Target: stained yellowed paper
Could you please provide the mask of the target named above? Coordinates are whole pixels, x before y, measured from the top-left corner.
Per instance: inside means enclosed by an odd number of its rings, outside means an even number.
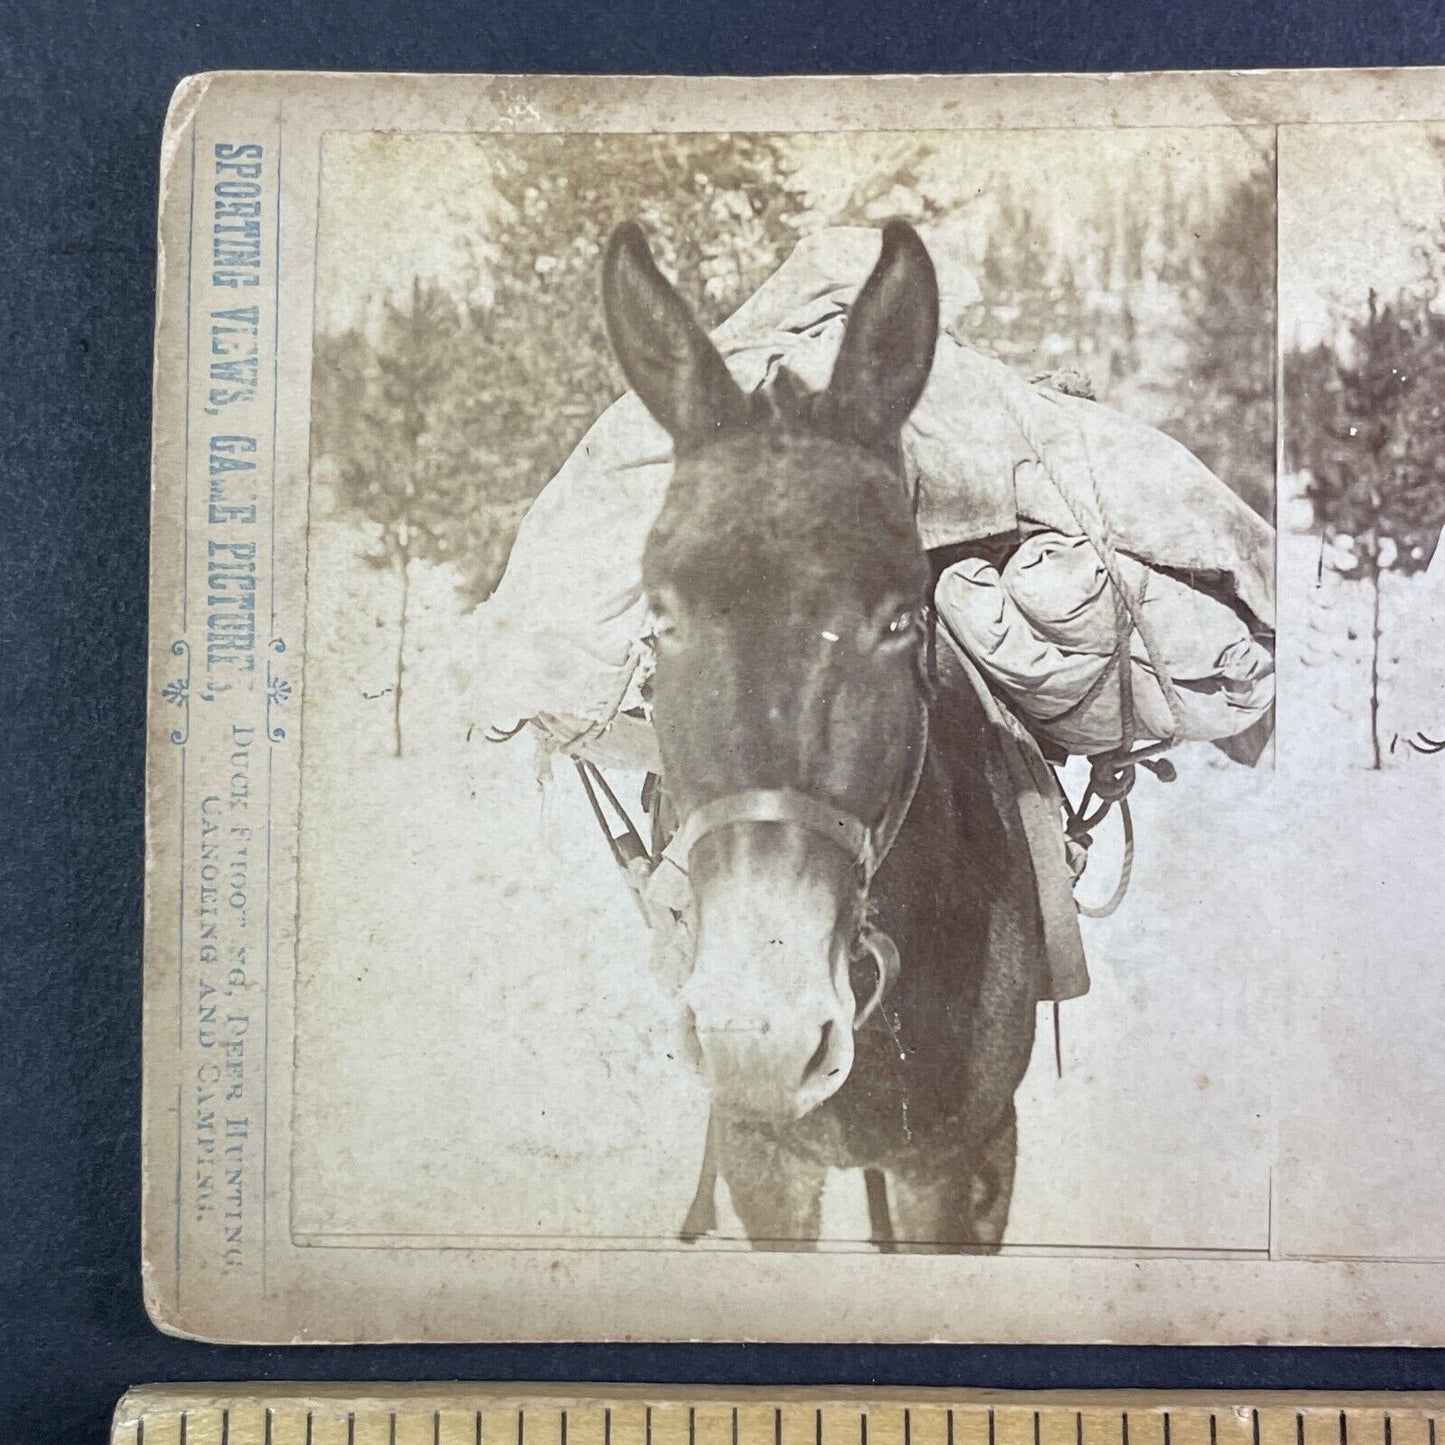
[[[684,80],[280,75],[202,76],[178,89],[163,138],[153,489],[144,1119],[146,1301],[166,1330],[230,1341],[756,1339],[1445,1344],[1443,915],[1436,878],[1445,779],[1445,81],[1439,72]],[[1223,630],[1205,662],[1159,686],[1141,623],[1131,660],[1136,743],[1152,706],[1195,736],[1141,765],[1129,794],[1131,845],[1116,809],[1055,871],[1088,907],[1128,891],[1109,917],[1075,919],[956,839],[964,903],[928,926],[968,949],[996,898],[1021,898],[1039,964],[1007,1040],[1023,1074],[1015,1090],[974,1058],[934,1057],[923,1077],[961,1104],[946,1128],[936,1098],[909,1092],[918,1055],[901,1003],[924,963],[902,948],[897,980],[866,946],[789,1070],[797,989],[759,975],[698,1058],[712,977],[688,979],[694,940],[618,874],[572,758],[591,759],[651,844],[643,783],[657,769],[648,668],[667,667],[677,621],[642,594],[642,550],[674,466],[665,434],[628,391],[603,318],[604,251],[615,226],[634,222],[744,385],[769,392],[781,363],[826,387],[883,226],[901,217],[921,240],[936,276],[940,337],[927,392],[902,445],[936,567],[1011,528],[1053,537],[1092,495],[1069,492],[1082,436],[1100,525],[1080,526],[1157,602],[1166,646]],[[709,1116],[750,1119],[795,1086],[807,1130],[897,1052],[888,1117],[813,1135],[791,1154],[791,1123],[727,1125],[719,1179]],[[1073,733],[1040,703],[1075,652],[1003,698],[1006,729],[1025,719],[1083,753],[1122,727],[1115,695],[1101,684]],[[1251,767],[1203,741],[1230,707],[1243,733],[1268,702],[1275,732]],[[732,702],[715,668],[687,728],[704,742]],[[1151,514],[1154,457],[1203,512]],[[953,1176],[951,1141],[972,1139],[969,1108],[1001,1090],[1005,1102]],[[780,902],[786,935],[815,906],[805,889]],[[757,903],[723,901],[713,940]],[[1089,766],[1056,764],[1077,805]],[[820,648],[853,644],[809,614]],[[971,994],[945,998],[967,1035]]]

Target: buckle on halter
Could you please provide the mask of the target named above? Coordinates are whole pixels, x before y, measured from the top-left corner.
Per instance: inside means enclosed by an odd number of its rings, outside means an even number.
[[[877,977],[875,988],[864,1006],[855,1013],[853,1027],[856,1032],[879,1010],[886,995],[901,973],[901,958],[896,944],[889,934],[869,924],[865,924],[858,938],[858,951],[853,956],[858,959],[866,953],[873,961]]]

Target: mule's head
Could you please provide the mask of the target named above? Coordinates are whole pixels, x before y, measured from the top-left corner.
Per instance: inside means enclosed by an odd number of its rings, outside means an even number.
[[[630,224],[616,231],[604,261],[603,296],[609,334],[628,381],[675,442],[675,475],[647,546],[643,572],[657,639],[652,709],[668,788],[683,820],[721,801],[760,790],[821,803],[824,825],[742,818],[708,830],[691,849],[689,869],[698,905],[697,953],[684,994],[715,1103],[725,1111],[781,1121],[800,1117],[839,1089],[851,1068],[857,1003],[851,977],[864,900],[860,867],[848,846],[827,836],[827,810],[877,830],[914,779],[926,738],[923,644],[928,572],[902,470],[900,431],[929,377],[938,327],[938,288],[929,255],[913,229],[896,222],[884,229],[880,258],[853,306],[830,383],[823,392],[809,393],[784,370],[765,394],[745,395],[689,309],[655,266],[640,229]]]

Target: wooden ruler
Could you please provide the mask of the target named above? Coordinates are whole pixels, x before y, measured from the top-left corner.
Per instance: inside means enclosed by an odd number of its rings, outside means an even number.
[[[1124,1392],[1008,1392],[825,1388],[533,1387],[474,1385],[153,1386],[130,1391],[116,1410],[112,1445],[1445,1445],[1445,1394],[1328,1394]]]

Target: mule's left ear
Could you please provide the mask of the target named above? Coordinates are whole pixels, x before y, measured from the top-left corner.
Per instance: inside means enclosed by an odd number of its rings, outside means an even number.
[[[703,445],[729,427],[743,423],[749,415],[749,400],[737,385],[722,358],[688,306],[658,269],[640,227],[632,221],[616,228],[603,260],[602,297],[608,336],[627,379],[657,421],[670,433],[679,452]]]
[[[880,257],[852,307],[830,383],[825,394],[828,423],[831,429],[867,446],[892,445],[923,392],[932,365],[939,326],[939,291],[933,263],[918,233],[905,222],[893,220],[884,227]]]

